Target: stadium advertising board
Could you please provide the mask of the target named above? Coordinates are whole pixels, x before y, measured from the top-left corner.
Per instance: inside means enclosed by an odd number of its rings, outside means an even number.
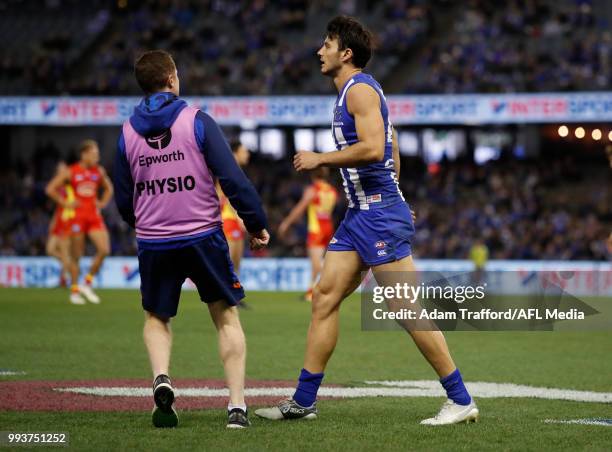
[[[409,96],[393,95],[387,97],[391,120],[398,125],[431,124],[457,124],[558,123],[606,122],[612,120],[612,92],[586,93],[493,94],[489,95],[421,95]],[[86,125],[119,125],[129,117],[134,107],[140,100],[136,97],[0,97],[0,124],[73,126]],[[330,123],[334,98],[329,96],[274,96],[270,97],[189,97],[185,98],[190,104],[210,113],[221,125],[285,125],[300,126],[325,125]]]
[[[529,293],[534,278],[545,278],[553,281],[569,293],[585,296],[612,296],[612,264],[601,262],[530,261],[490,261],[487,267],[488,291],[493,293],[519,295]],[[252,291],[305,291],[308,287],[310,279],[310,265],[308,259],[294,258],[245,258],[241,266],[241,280],[244,287]],[[1,257],[0,262],[0,287],[57,287],[59,280],[59,265],[55,259],[44,257]],[[106,259],[100,272],[96,278],[94,285],[101,288],[127,288],[138,289],[141,285],[137,259],[130,257],[111,257]],[[472,269],[472,265],[469,261],[459,260],[418,260],[419,271],[438,272],[449,274],[469,273]],[[90,258],[84,258],[81,263],[81,274],[85,274],[90,265]],[[195,288],[188,280],[184,288]],[[570,278],[564,273],[571,274]]]

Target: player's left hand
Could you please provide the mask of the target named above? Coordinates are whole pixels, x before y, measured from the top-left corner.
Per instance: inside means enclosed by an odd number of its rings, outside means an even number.
[[[320,154],[314,152],[308,151],[298,151],[294,157],[294,166],[297,171],[306,171],[318,168],[320,165]]]
[[[268,245],[270,239],[270,235],[266,229],[260,231],[255,233],[250,233],[251,236],[249,242],[251,250],[256,250],[261,249]]]
[[[416,221],[416,215],[414,210],[410,209],[412,221],[414,224]]]

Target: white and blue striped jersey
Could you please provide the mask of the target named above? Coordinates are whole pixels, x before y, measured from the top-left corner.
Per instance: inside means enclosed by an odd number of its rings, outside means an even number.
[[[354,117],[349,113],[346,103],[346,96],[349,89],[359,83],[365,83],[372,87],[379,94],[381,106],[381,113],[384,123],[386,140],[384,151],[384,157],[382,161],[355,168],[341,168],[340,170],[349,208],[364,210],[383,208],[405,200],[399,188],[394,166],[392,151],[392,126],[389,121],[386,100],[380,85],[372,76],[360,72],[348,81],[340,91],[334,107],[334,117],[332,123],[332,132],[337,150],[341,150],[359,141],[356,130]]]

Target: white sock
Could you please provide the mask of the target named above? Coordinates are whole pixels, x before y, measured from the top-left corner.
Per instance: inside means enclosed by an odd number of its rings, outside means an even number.
[[[240,409],[246,413],[247,412],[247,408],[246,405],[235,405],[230,402],[228,404],[227,410],[228,408],[228,412],[236,408]]]

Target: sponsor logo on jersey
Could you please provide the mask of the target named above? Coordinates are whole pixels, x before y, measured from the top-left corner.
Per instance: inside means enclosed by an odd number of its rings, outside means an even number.
[[[342,110],[340,107],[336,107],[334,113],[334,123],[338,123],[341,122],[342,118]]]
[[[171,153],[151,155],[152,156],[139,155],[138,160],[139,166],[143,167],[148,167],[152,165],[177,161],[181,161],[185,160],[185,154],[178,150]]]
[[[381,249],[386,247],[386,242],[382,241],[378,241],[375,243],[375,247],[378,249]]]
[[[97,187],[98,187],[96,183],[92,181],[83,181],[78,184],[75,191],[78,196],[83,197],[95,197],[97,193]]]
[[[377,253],[378,256],[386,256],[387,254],[386,250],[379,250]]]
[[[366,197],[366,203],[369,204],[382,202],[382,195],[380,194],[373,194],[375,195],[370,195]]]
[[[171,131],[172,130],[168,129],[161,134],[156,136],[146,137],[146,142],[150,147],[154,149],[161,150],[169,145],[172,137]]]

